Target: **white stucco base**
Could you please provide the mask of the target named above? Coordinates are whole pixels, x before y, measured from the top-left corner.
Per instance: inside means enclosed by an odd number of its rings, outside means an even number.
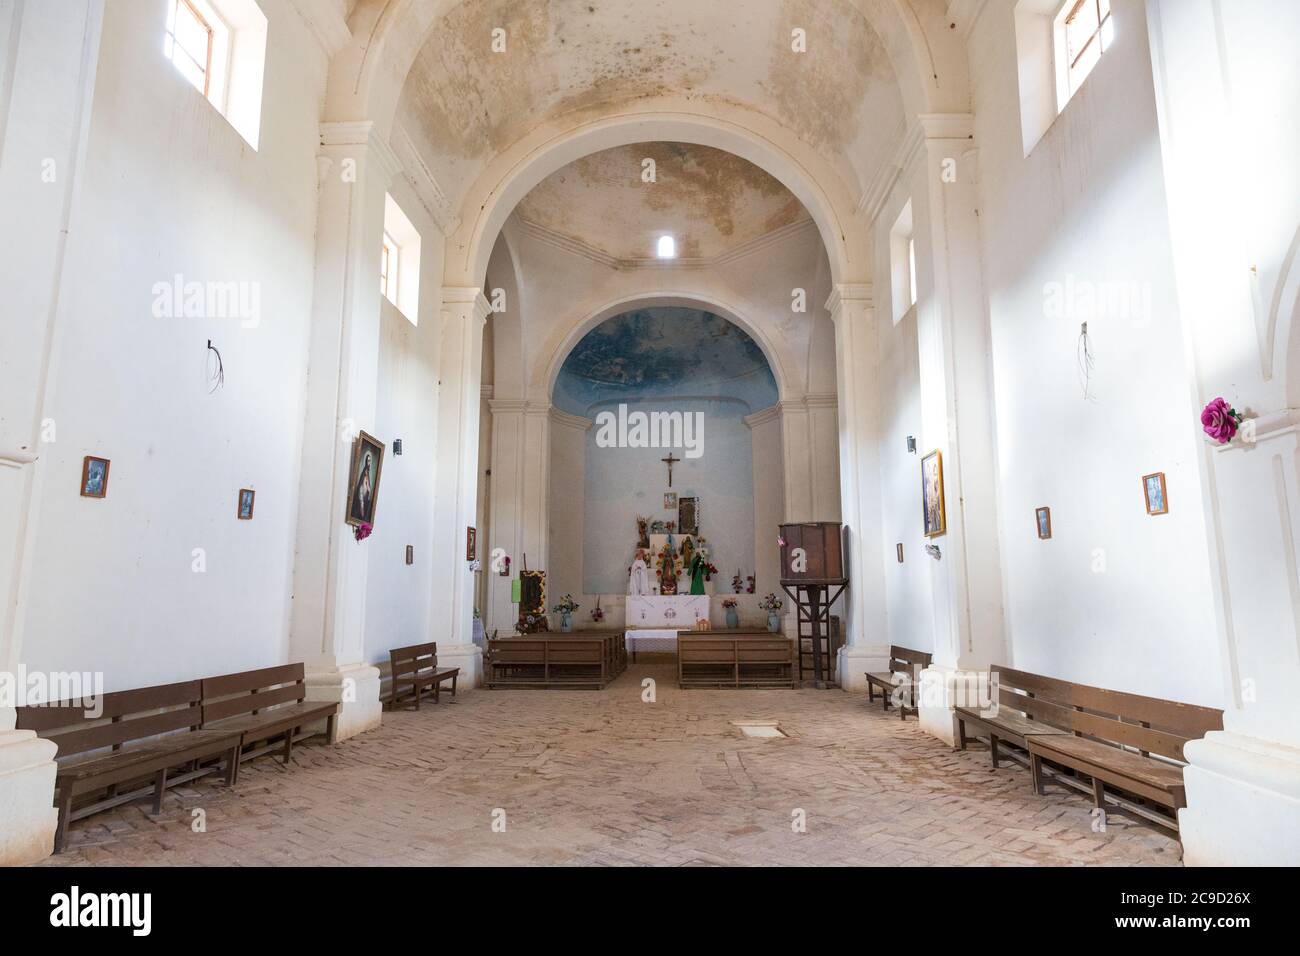
[[[956,669],[945,665],[932,665],[921,672],[918,710],[921,729],[955,747],[958,743],[953,709],[959,705],[982,706],[981,689],[979,682],[980,672]]]
[[[865,673],[882,671],[888,666],[889,648],[883,645],[846,645],[839,648],[837,666],[837,678],[841,689],[854,692],[865,692],[866,688]]]
[[[1227,732],[1211,732],[1203,739],[1187,742],[1184,753],[1189,763],[1184,772],[1188,806],[1178,812],[1185,866],[1300,866],[1300,749]]]
[[[483,678],[482,649],[474,644],[443,644],[439,642],[437,652],[437,659],[439,667],[458,667],[460,671],[457,682],[457,690],[470,689],[482,686]]]
[[[343,740],[378,727],[381,721],[382,707],[380,696],[380,670],[369,664],[358,663],[344,666],[334,670],[308,674],[306,680],[308,700],[336,701],[342,704],[337,723],[336,740]]]
[[[20,865],[39,861],[52,852],[58,813],[53,803],[56,773],[54,758],[57,748],[52,742],[38,738],[32,731],[9,730],[0,732],[0,865]]]

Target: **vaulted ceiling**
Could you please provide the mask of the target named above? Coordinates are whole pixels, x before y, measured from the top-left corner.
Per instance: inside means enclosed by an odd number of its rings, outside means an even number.
[[[724,116],[738,107],[763,114],[824,155],[843,156],[856,171],[860,189],[894,145],[903,123],[899,90],[883,45],[861,13],[847,0],[748,0],[742,3],[703,3],[691,0],[466,0],[445,15],[415,60],[399,103],[398,120],[419,148],[443,192],[455,202],[491,158],[538,125],[565,120],[597,119],[626,105],[672,95]],[[793,30],[804,31],[806,52],[792,50]],[[504,52],[493,52],[493,30],[504,30]]]

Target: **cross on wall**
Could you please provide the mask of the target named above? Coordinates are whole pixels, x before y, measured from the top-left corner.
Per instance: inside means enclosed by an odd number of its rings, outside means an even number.
[[[660,460],[667,464],[668,472],[668,487],[672,489],[672,469],[674,464],[679,462],[682,460],[674,457],[671,450],[669,456]]]

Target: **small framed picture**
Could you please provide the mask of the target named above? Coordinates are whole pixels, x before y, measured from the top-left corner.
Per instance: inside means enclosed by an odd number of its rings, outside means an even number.
[[[476,527],[467,527],[466,544],[466,561],[472,561],[476,560]]]
[[[240,489],[238,494],[237,505],[237,518],[240,520],[252,520],[254,509],[255,490],[251,489]]]
[[[666,509],[675,510],[678,506],[678,495],[674,492],[669,492],[664,494],[664,503],[663,507]]]
[[[106,496],[110,465],[110,459],[88,456],[84,456],[83,461],[83,466],[80,495],[85,497],[102,498]]]
[[[903,545],[901,542],[896,544],[896,554],[898,563],[904,563],[904,554]]]
[[[405,564],[409,566],[414,564],[414,552],[413,545],[405,545]]]
[[[1168,509],[1166,482],[1164,473],[1153,473],[1142,477],[1147,514],[1152,515],[1168,514]]]
[[[374,525],[377,496],[383,463],[384,444],[361,430],[354,442],[349,479],[349,491],[347,503],[346,523],[355,527],[365,524]]]
[[[1036,525],[1039,539],[1052,539],[1052,533],[1050,507],[1044,506],[1035,509]]]
[[[946,533],[946,518],[943,481],[942,458],[940,450],[935,450],[925,456],[921,462],[922,475],[923,531],[925,537],[936,537]]]

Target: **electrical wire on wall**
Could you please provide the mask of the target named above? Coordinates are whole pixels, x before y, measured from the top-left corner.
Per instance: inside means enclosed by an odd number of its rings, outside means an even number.
[[[220,352],[214,347],[209,339],[206,344],[209,353],[206,357],[206,377],[209,384],[209,395],[224,385],[224,366]]]
[[[1084,399],[1089,401],[1095,400],[1090,388],[1092,374],[1095,366],[1095,362],[1091,340],[1088,333],[1088,322],[1082,322],[1077,344],[1077,355],[1079,379]]]

